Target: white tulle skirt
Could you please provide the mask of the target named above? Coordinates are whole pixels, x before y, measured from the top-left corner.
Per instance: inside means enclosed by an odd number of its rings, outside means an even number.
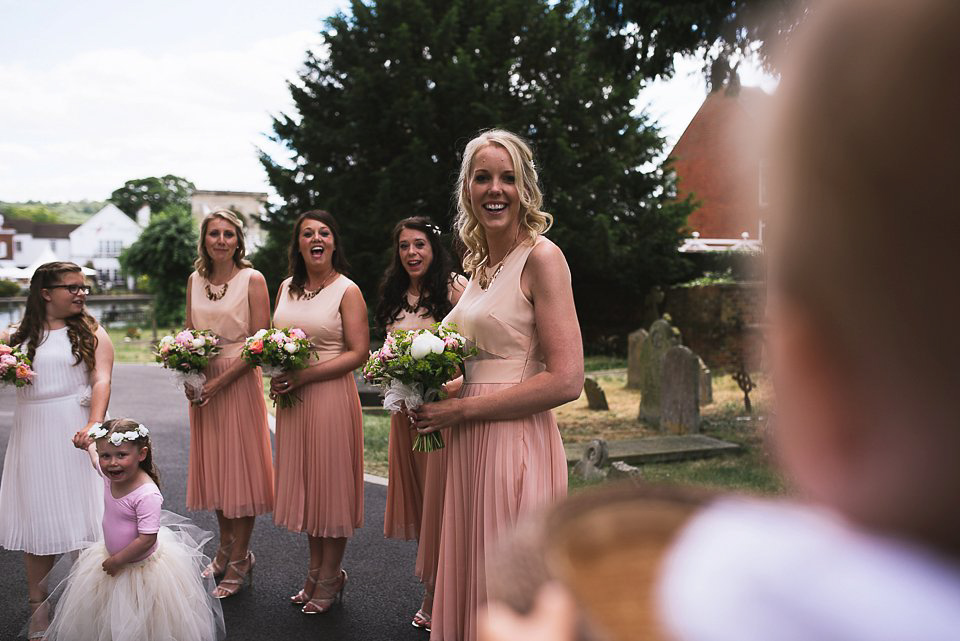
[[[145,560],[127,565],[115,576],[108,576],[101,567],[108,554],[102,541],[82,551],[70,569],[67,577],[52,593],[45,613],[55,613],[44,639],[66,641],[212,641],[225,638],[225,630],[220,602],[211,596],[214,585],[212,577],[203,580],[201,573],[208,561],[201,549],[211,534],[192,525],[185,518],[163,511],[163,525],[158,534],[158,545],[153,554]]]

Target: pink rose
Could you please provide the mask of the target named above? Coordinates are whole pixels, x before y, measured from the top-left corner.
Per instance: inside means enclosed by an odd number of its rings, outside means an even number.
[[[249,344],[249,352],[253,354],[259,354],[263,352],[264,345],[263,340],[259,339]]]
[[[444,340],[445,349],[451,350],[455,350],[459,347],[459,343],[455,338],[451,337],[446,337]]]
[[[0,343],[0,355],[12,354],[12,348],[8,345]]]
[[[270,336],[268,339],[278,344],[282,343],[286,340],[286,336],[281,332],[277,331]]]
[[[175,339],[177,343],[183,346],[188,346],[192,345],[193,337],[192,333],[188,330],[184,330],[177,334]]]
[[[16,369],[16,378],[24,380],[28,380],[32,377],[33,373],[31,369],[25,364],[19,364]]]
[[[306,335],[304,331],[298,328],[294,328],[289,331],[291,336],[297,339],[306,339]]]
[[[0,363],[8,366],[12,366],[17,364],[17,359],[13,356],[9,354],[5,354],[2,356],[0,356]]]

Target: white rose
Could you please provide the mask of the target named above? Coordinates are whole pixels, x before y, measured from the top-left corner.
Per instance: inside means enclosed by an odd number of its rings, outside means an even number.
[[[295,343],[287,343],[283,345],[283,349],[287,352],[291,354],[296,353],[300,347]]]
[[[255,339],[261,339],[265,336],[267,335],[268,331],[265,329],[260,329],[254,334],[252,338]]]
[[[203,348],[206,344],[206,339],[202,337],[197,337],[192,340],[192,347],[196,349]]]
[[[413,339],[410,349],[411,355],[415,360],[419,360],[431,353],[442,353],[444,349],[444,341],[432,333],[424,331],[419,334]]]
[[[146,437],[149,433],[149,431],[143,424],[139,424],[137,429],[137,433],[142,437]]]
[[[113,446],[118,446],[122,443],[124,439],[124,435],[118,432],[114,432],[110,434],[109,441]]]
[[[92,437],[97,438],[97,434],[100,430],[102,424],[98,422],[93,424],[89,429],[87,434]]]
[[[123,433],[123,438],[130,441],[134,441],[138,439],[140,435],[137,431],[128,431]]]
[[[176,342],[172,335],[167,335],[162,338],[158,343],[162,346],[167,346],[172,345]]]

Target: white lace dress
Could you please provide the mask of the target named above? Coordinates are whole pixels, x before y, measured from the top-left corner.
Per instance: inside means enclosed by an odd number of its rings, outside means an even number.
[[[102,482],[91,464],[87,453],[74,447],[71,438],[88,422],[91,375],[83,363],[75,364],[66,327],[48,332],[36,351],[33,367],[37,374],[33,384],[18,389],[13,424],[6,450],[0,487],[0,547],[42,555],[56,554],[83,548],[100,538],[103,507]]]

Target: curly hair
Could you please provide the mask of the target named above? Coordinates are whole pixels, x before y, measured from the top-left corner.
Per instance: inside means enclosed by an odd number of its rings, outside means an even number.
[[[140,469],[147,473],[157,486],[160,488],[159,473],[153,461],[153,448],[149,433],[132,441],[127,440],[123,441],[139,446],[148,448],[144,460],[139,462]],[[126,418],[114,418],[104,422],[101,427],[107,430],[107,434],[102,439],[108,439],[112,433],[117,433],[136,432],[140,424],[134,420]]]
[[[338,273],[346,275],[349,269],[349,264],[346,258],[341,238],[338,224],[332,214],[323,210],[311,210],[301,214],[296,221],[288,252],[288,275],[292,277],[288,292],[291,297],[303,297],[307,275],[306,264],[299,248],[299,236],[302,223],[308,219],[317,221],[327,226],[331,231],[334,241],[334,251],[332,259],[333,269]]]
[[[463,153],[460,172],[456,185],[455,197],[458,211],[454,226],[466,249],[463,262],[465,271],[472,276],[488,257],[489,251],[484,230],[471,206],[469,192],[473,159],[480,150],[490,145],[496,145],[506,150],[510,157],[515,170],[517,188],[520,200],[520,225],[532,242],[539,235],[549,230],[553,222],[553,216],[541,210],[543,199],[531,146],[517,135],[505,130],[491,129],[482,132],[467,144]]]
[[[42,290],[61,283],[62,275],[69,273],[82,273],[81,267],[71,262],[50,262],[38,267],[31,279],[24,316],[10,340],[11,345],[27,345],[27,354],[30,359],[34,359],[37,347],[45,340],[44,327],[46,316],[46,302],[41,294]],[[84,363],[88,370],[93,370],[95,363],[95,353],[98,343],[96,335],[98,323],[85,309],[79,313],[65,319],[68,337],[71,343],[71,350],[77,364]]]
[[[400,234],[406,229],[420,231],[428,238],[431,247],[433,258],[421,280],[421,295],[419,305],[424,311],[422,317],[431,317],[439,321],[445,317],[452,308],[449,298],[449,288],[455,269],[453,258],[442,243],[440,229],[426,216],[416,216],[403,219],[398,222],[392,233],[393,260],[384,273],[379,288],[379,300],[374,315],[374,320],[377,327],[385,331],[387,326],[396,321],[400,315],[410,281],[409,275],[401,263],[398,246]]]
[[[205,246],[205,237],[209,223],[215,219],[222,219],[234,226],[237,235],[238,245],[233,257],[234,264],[240,269],[247,267],[252,267],[252,263],[245,258],[246,252],[243,222],[235,212],[227,209],[223,209],[207,213],[201,223],[200,231],[197,249],[197,258],[194,264],[195,269],[200,276],[206,278],[212,273],[213,262]]]

